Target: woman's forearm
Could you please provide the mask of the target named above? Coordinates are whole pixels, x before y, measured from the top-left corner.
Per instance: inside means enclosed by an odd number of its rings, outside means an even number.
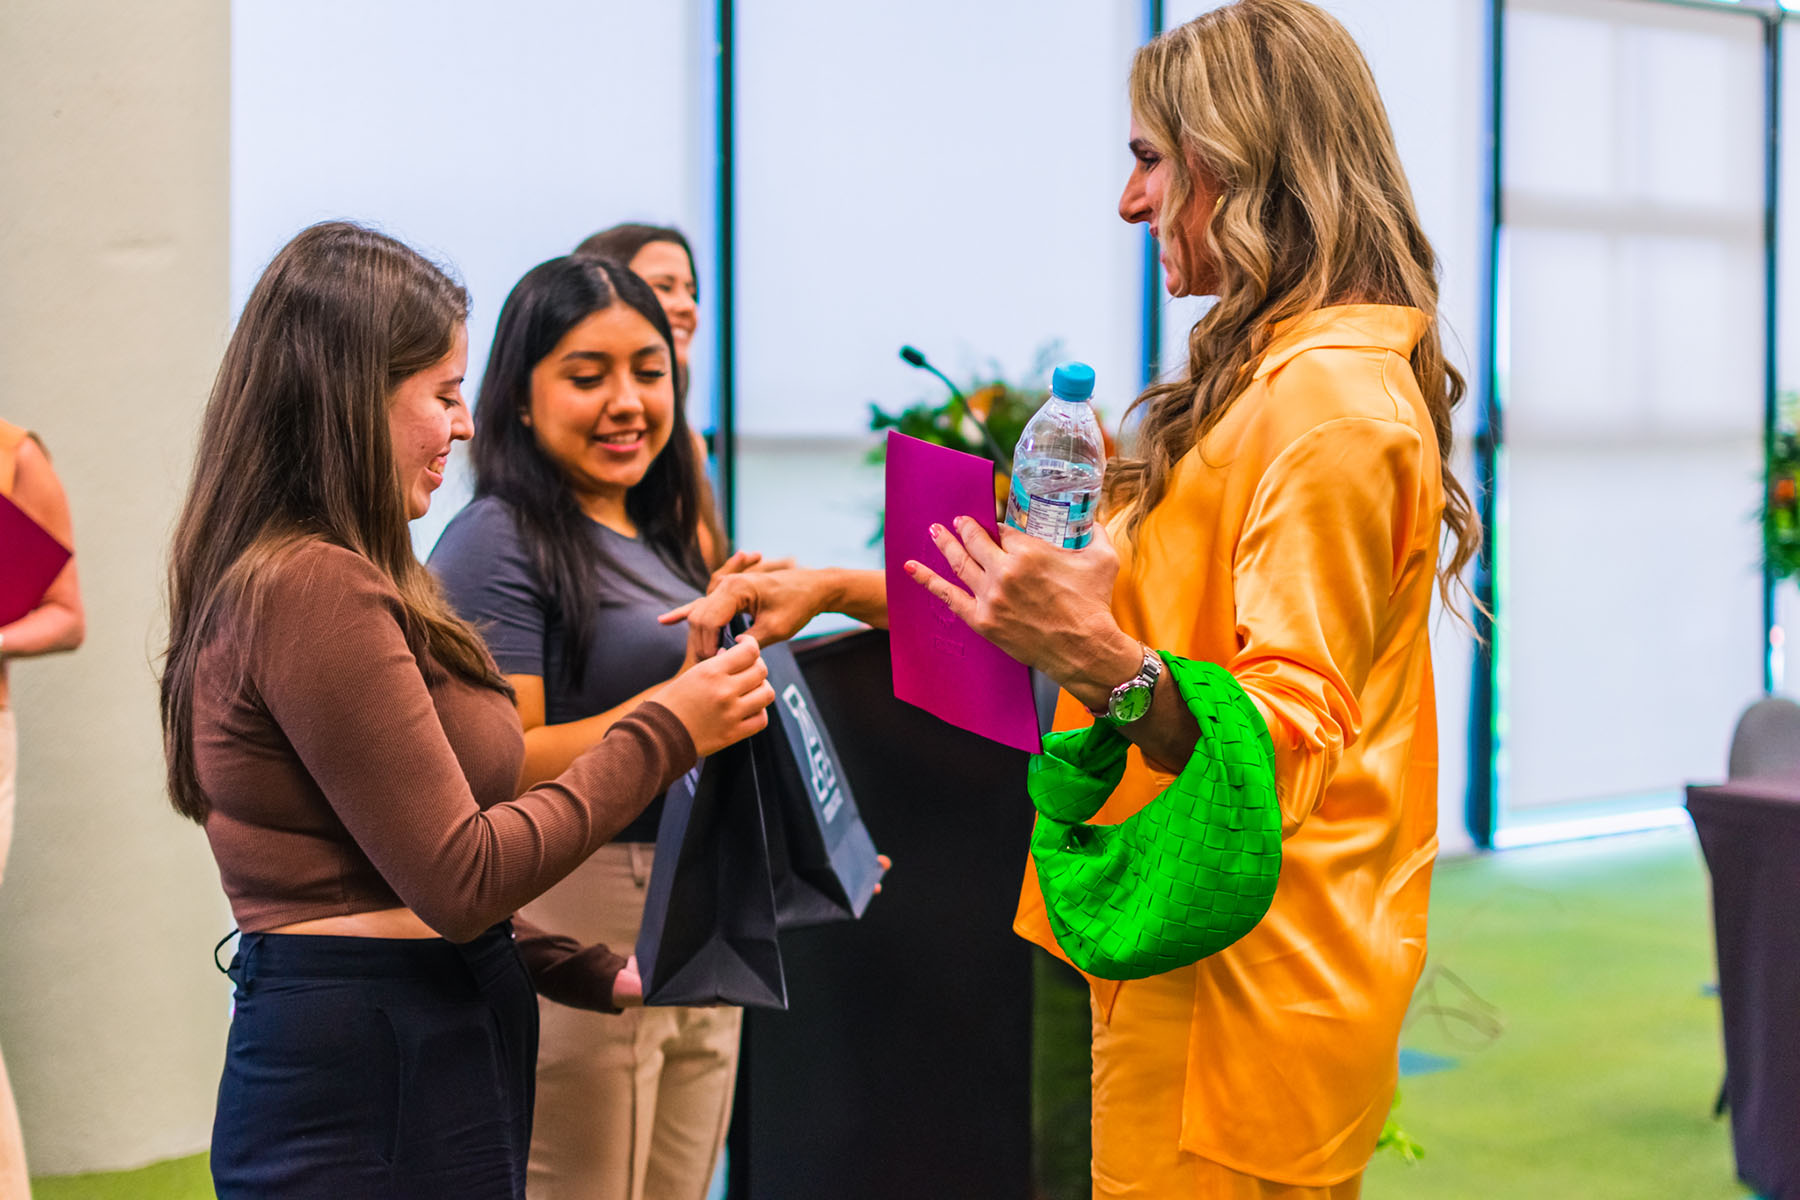
[[[85,618],[75,559],[67,561],[32,612],[0,629],[0,655],[8,658],[40,655],[73,650],[81,644],[85,634]],[[19,448],[12,500],[62,545],[73,548],[74,540],[68,500],[44,452],[35,439],[26,439]]]
[[[817,578],[820,600],[818,611],[839,613],[878,628],[887,628],[889,620],[885,573],[881,571],[840,568],[824,568],[812,572]]]
[[[1158,681],[1150,710],[1139,721],[1120,727],[1127,738],[1136,744],[1152,767],[1170,774],[1178,774],[1194,754],[1201,733],[1197,722],[1182,700],[1169,672],[1165,670]]]
[[[614,707],[584,719],[553,725],[538,725],[524,731],[525,754],[521,765],[518,790],[522,794],[536,785],[557,778],[584,752],[601,740],[612,726],[646,700],[654,699],[664,685],[656,685]]]
[[[1046,665],[1046,672],[1091,712],[1105,711],[1113,689],[1133,678],[1142,667],[1144,646],[1123,632],[1109,617],[1100,628],[1052,640],[1060,645],[1055,662]],[[1138,747],[1152,767],[1174,774],[1191,758],[1199,738],[1199,726],[1181,698],[1167,669],[1158,679],[1150,709],[1138,720],[1117,728]]]
[[[0,628],[0,657],[8,658],[36,656],[75,650],[85,637],[85,621],[74,576],[74,566],[71,562],[63,571],[38,607],[16,621]]]

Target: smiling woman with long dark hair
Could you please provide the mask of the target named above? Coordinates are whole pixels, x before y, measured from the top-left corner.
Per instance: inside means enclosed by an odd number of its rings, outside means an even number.
[[[691,382],[690,362],[693,340],[698,328],[700,287],[693,252],[685,234],[672,226],[630,222],[611,226],[584,239],[574,251],[578,256],[616,260],[650,285],[669,321],[678,370],[677,401],[685,404]],[[700,547],[710,567],[724,564],[730,554],[730,540],[719,517],[713,490],[704,469],[707,447],[697,431],[689,430],[699,469],[696,473]]]
[[[480,628],[516,696],[527,749],[519,786],[552,776],[614,726],[622,714],[681,679],[693,664],[684,630],[659,624],[658,613],[702,595],[708,580],[699,540],[697,453],[679,402],[677,346],[663,308],[650,286],[615,260],[570,256],[543,262],[521,278],[503,307],[481,389],[474,446],[475,499],[448,527],[430,559],[460,613]],[[640,1009],[606,1016],[547,1001],[540,1006],[543,1032],[530,1176],[533,1198],[701,1200],[710,1179],[731,1104],[741,1013],[734,1008]],[[613,841],[526,910],[529,920],[584,943],[627,948],[636,942],[661,806],[653,805]]]
[[[471,434],[462,395],[467,295],[441,271],[395,239],[339,221],[306,229],[276,255],[253,291],[228,347],[204,417],[194,474],[175,536],[170,569],[171,638],[161,689],[170,794],[179,813],[203,824],[243,938],[231,967],[236,997],[210,1157],[220,1197],[522,1197],[538,1035],[532,984],[571,1003],[610,1009],[622,959],[520,926],[516,944],[509,915],[576,868],[696,759],[761,727],[771,694],[754,647],[720,671],[699,668],[614,725],[608,737],[523,796],[516,786],[523,749],[507,686],[474,630],[454,615],[411,550],[407,524],[427,511],[453,443]]]

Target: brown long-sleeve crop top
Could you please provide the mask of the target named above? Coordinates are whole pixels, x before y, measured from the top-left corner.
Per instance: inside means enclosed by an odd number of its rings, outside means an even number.
[[[524,743],[515,711],[505,694],[463,680],[410,650],[401,626],[401,600],[388,578],[364,557],[324,542],[309,542],[272,563],[248,634],[221,633],[202,651],[195,678],[194,746],[199,783],[212,803],[205,829],[239,928],[249,933],[315,918],[405,906],[453,942],[471,939],[559,881],[693,765],[696,751],[684,726],[666,708],[647,702],[622,720],[556,779],[515,797]],[[601,946],[587,949],[526,927],[516,930],[521,950],[545,994],[582,1007],[610,1008],[612,978],[624,961]]]

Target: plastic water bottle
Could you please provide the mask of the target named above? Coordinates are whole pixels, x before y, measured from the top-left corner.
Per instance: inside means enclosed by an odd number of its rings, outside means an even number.
[[[1025,426],[1016,448],[1006,518],[1006,524],[1038,539],[1069,549],[1081,549],[1089,544],[1103,477],[1105,453],[1100,425],[1089,403],[1096,377],[1088,364],[1071,361],[1054,369],[1051,396]]]

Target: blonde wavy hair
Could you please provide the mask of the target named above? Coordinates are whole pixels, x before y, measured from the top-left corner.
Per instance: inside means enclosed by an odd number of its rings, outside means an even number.
[[[1436,255],[1422,230],[1382,101],[1360,48],[1337,20],[1307,0],[1237,0],[1160,35],[1137,51],[1130,76],[1130,102],[1140,133],[1171,170],[1158,223],[1166,240],[1181,227],[1177,218],[1196,194],[1196,172],[1223,195],[1204,228],[1205,247],[1217,267],[1218,303],[1192,327],[1185,371],[1148,387],[1132,407],[1143,411],[1132,457],[1119,458],[1108,471],[1108,505],[1126,514],[1130,533],[1164,495],[1174,465],[1203,439],[1248,386],[1276,323],[1330,305],[1350,302],[1410,305],[1431,318],[1409,361],[1430,411],[1443,466],[1444,522],[1456,544],[1438,570],[1440,594],[1454,610],[1451,592],[1480,545],[1480,528],[1469,494],[1451,473],[1452,411],[1466,391],[1462,376],[1446,362],[1437,325]]]

